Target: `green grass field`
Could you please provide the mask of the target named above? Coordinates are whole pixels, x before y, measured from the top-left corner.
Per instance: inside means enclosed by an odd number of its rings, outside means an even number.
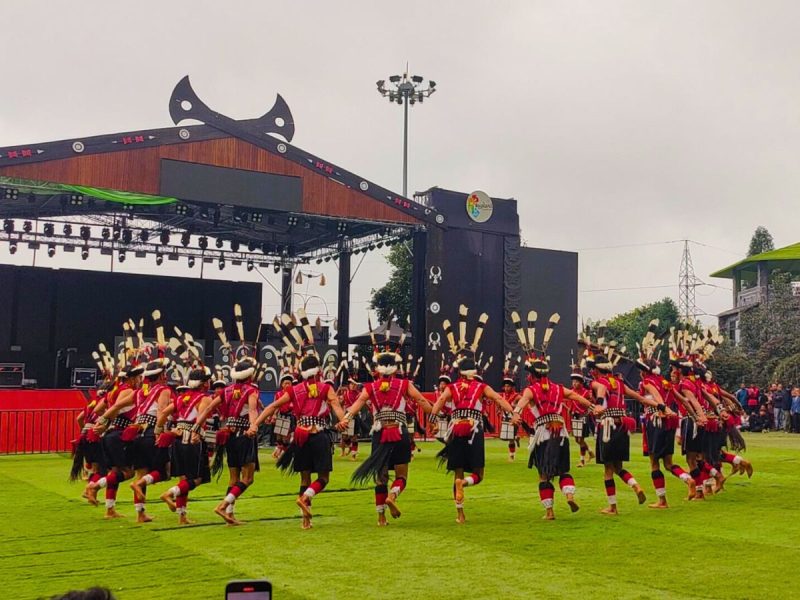
[[[237,514],[247,525],[227,528],[211,511],[225,489],[225,481],[200,487],[192,496],[189,515],[199,524],[181,528],[166,507],[155,501],[165,483],[150,491],[153,523],[137,527],[127,485],[120,489],[118,509],[129,517],[105,522],[102,507],[93,508],[79,498],[82,485],[67,482],[69,462],[64,455],[0,456],[0,598],[36,598],[91,585],[109,586],[120,599],[171,598],[222,598],[225,581],[238,578],[269,578],[276,599],[323,598],[514,598],[522,596],[549,598],[795,598],[800,590],[796,573],[800,560],[800,507],[800,437],[774,433],[748,436],[748,456],[757,470],[752,480],[740,475],[729,480],[726,491],[703,503],[683,501],[685,488],[671,475],[667,482],[672,510],[659,512],[637,504],[632,491],[618,484],[620,517],[604,517],[597,512],[605,505],[601,467],[573,468],[581,511],[571,515],[560,493],[556,495],[556,522],[542,522],[534,471],[527,470],[522,450],[516,463],[507,463],[504,445],[497,441],[487,443],[487,478],[481,485],[466,490],[467,525],[457,526],[451,496],[451,477],[435,468],[436,443],[422,443],[423,451],[412,464],[408,490],[401,496],[402,518],[383,529],[376,528],[372,490],[352,490],[347,483],[355,463],[337,457],[329,489],[314,501],[314,530],[302,531],[294,500],[299,480],[278,474],[266,452],[255,484],[237,504]],[[655,499],[644,458],[637,457],[629,468]],[[632,455],[641,446],[638,435],[632,441]]]

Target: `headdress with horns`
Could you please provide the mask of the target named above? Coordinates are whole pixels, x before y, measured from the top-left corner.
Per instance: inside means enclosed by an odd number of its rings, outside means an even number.
[[[550,372],[549,358],[547,351],[555,328],[560,321],[560,316],[557,312],[550,316],[542,341],[541,347],[536,348],[536,323],[538,316],[535,310],[528,311],[526,327],[524,329],[519,313],[515,311],[511,313],[511,319],[515,326],[516,332],[521,345],[526,354],[525,363],[526,368],[533,376],[544,377]]]
[[[451,324],[449,320],[443,321],[443,328],[449,345],[450,351],[454,358],[452,365],[463,377],[472,378],[479,374],[479,365],[476,356],[485,326],[489,318],[487,313],[483,313],[479,316],[472,343],[468,345],[467,334],[467,326],[468,306],[461,304],[459,308],[458,335],[458,342],[456,343]]]

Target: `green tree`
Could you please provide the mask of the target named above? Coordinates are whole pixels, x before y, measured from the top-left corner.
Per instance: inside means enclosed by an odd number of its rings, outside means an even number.
[[[800,346],[800,299],[793,295],[790,274],[776,271],[772,274],[768,300],[744,312],[740,317],[741,347],[751,360],[753,366],[751,372],[752,377],[760,386],[771,382],[780,363],[794,354]]]
[[[382,287],[371,291],[371,296],[370,308],[376,311],[381,322],[385,321],[391,313],[404,322],[407,316],[411,315],[412,303],[411,293],[412,271],[412,258],[405,242],[391,247],[385,257],[391,268],[388,282]]]
[[[796,353],[780,361],[775,370],[773,381],[784,383],[784,386],[791,386],[800,385],[800,353]]]
[[[606,340],[616,340],[619,346],[625,346],[627,356],[633,356],[636,352],[636,343],[642,340],[652,319],[659,319],[659,332],[665,331],[679,322],[679,312],[675,303],[670,297],[666,297],[662,300],[635,308],[630,311],[615,316],[606,322]],[[597,324],[595,324],[591,333],[594,339],[597,335]]]
[[[753,362],[740,346],[735,345],[726,339],[724,343],[715,351],[709,366],[715,376],[716,381],[725,389],[732,392],[737,389],[742,382],[749,385],[753,380]]]
[[[767,229],[762,226],[758,226],[755,231],[750,241],[747,256],[752,256],[775,249],[773,238]]]

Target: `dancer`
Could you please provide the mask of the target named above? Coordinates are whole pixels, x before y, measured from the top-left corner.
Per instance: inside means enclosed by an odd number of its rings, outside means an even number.
[[[589,462],[596,457],[585,441],[592,431],[589,420],[593,418],[593,414],[581,402],[568,401],[568,410],[570,417],[571,433],[579,447],[580,457],[578,467],[582,469],[587,463],[587,454]],[[594,405],[592,389],[586,386],[587,381],[580,367],[573,365],[573,369],[570,375],[571,385],[571,390],[576,394],[589,401],[592,406]]]
[[[512,406],[516,405],[520,397],[520,395],[516,388],[516,381],[518,372],[519,360],[511,367],[511,353],[508,353],[505,360],[503,374],[501,396]],[[501,418],[500,439],[508,443],[508,458],[509,462],[515,461],[516,450],[520,442],[518,434],[518,426],[511,423],[512,415],[509,413],[501,411]]]
[[[397,375],[402,362],[401,352],[406,333],[402,335],[396,349],[392,349],[388,339],[389,331],[387,326],[387,339],[384,347],[379,349],[372,331],[374,369],[378,375],[375,381],[367,383],[353,405],[345,412],[344,419],[339,426],[343,430],[367,402],[370,406],[374,417],[372,432],[372,453],[354,472],[351,482],[358,485],[374,481],[375,502],[379,527],[388,525],[385,514],[387,506],[392,517],[396,519],[402,515],[397,502],[398,497],[407,486],[409,465],[412,455],[411,439],[413,433],[406,417],[408,401],[413,401],[422,407],[426,413],[430,413],[431,405],[416,388],[410,378]],[[396,477],[389,486],[389,471],[394,471]]]
[[[190,371],[187,383],[188,391],[180,395],[159,417],[160,425],[169,414],[175,418],[176,425],[170,434],[177,438],[172,446],[172,475],[180,478],[179,482],[161,495],[161,500],[165,502],[171,510],[179,514],[179,524],[184,525],[193,523],[187,517],[188,498],[190,492],[198,486],[210,482],[210,473],[207,446],[202,432],[207,419],[222,401],[220,397],[215,398],[209,394],[210,369],[200,364]]]
[[[302,529],[312,529],[312,499],[324,489],[328,483],[333,466],[330,439],[327,431],[331,409],[340,421],[344,418],[344,413],[333,387],[322,381],[320,360],[315,348],[313,333],[304,309],[297,310],[303,333],[299,332],[292,318],[285,313],[281,318],[280,329],[284,334],[284,343],[291,344],[289,336],[293,337],[302,355],[299,368],[302,381],[289,388],[286,394],[271,404],[254,420],[249,432],[253,436],[260,423],[269,418],[284,404],[291,402],[297,422],[292,442],[277,464],[278,468],[284,471],[292,471],[301,475],[301,484],[296,503],[302,514]],[[317,473],[317,479],[311,482],[312,473]],[[293,346],[289,349],[294,352]]]
[[[217,434],[218,447],[213,470],[219,469],[223,449],[226,456],[229,473],[229,484],[225,496],[213,511],[229,525],[239,525],[243,523],[235,517],[235,502],[254,482],[254,473],[259,469],[257,441],[257,427],[252,428],[258,416],[259,400],[259,389],[257,385],[258,363],[255,357],[257,350],[257,335],[255,344],[251,345],[246,342],[241,305],[235,304],[234,309],[234,319],[240,344],[235,351],[237,358],[231,370],[232,383],[225,388],[222,413],[226,415],[225,427]],[[222,345],[231,348],[220,319],[214,318],[212,322]]]
[[[641,486],[631,473],[624,468],[624,462],[630,461],[630,433],[636,429],[636,421],[626,415],[625,397],[630,397],[646,406],[659,407],[655,400],[647,399],[631,388],[620,378],[614,375],[613,370],[622,357],[612,346],[607,346],[604,353],[595,356],[591,353],[586,362],[593,370],[593,388],[598,385],[602,391],[596,397],[601,409],[598,413],[598,426],[596,434],[596,462],[604,464],[604,476],[608,506],[600,512],[606,515],[617,515],[618,511],[614,478],[615,474],[636,493],[639,504],[646,503],[646,496]]]
[[[478,485],[484,478],[485,456],[484,448],[483,417],[489,402],[494,402],[507,412],[513,412],[513,407],[501,396],[485,383],[476,379],[478,368],[475,356],[488,316],[485,312],[480,315],[472,344],[468,348],[466,333],[468,308],[463,304],[459,308],[459,340],[457,346],[449,320],[445,320],[443,325],[454,360],[453,367],[458,373],[458,379],[441,393],[430,414],[435,420],[443,406],[450,400],[454,403],[445,446],[437,455],[442,463],[446,461],[448,472],[454,472],[453,494],[457,514],[456,523],[463,524],[466,520],[464,509],[464,487]],[[512,425],[519,423],[519,413],[512,414]]]
[[[643,454],[649,458],[651,469],[651,476],[658,502],[649,504],[649,508],[664,509],[669,507],[666,495],[666,481],[661,466],[688,486],[690,500],[696,494],[693,480],[689,474],[673,462],[676,431],[680,422],[678,417],[679,403],[672,391],[670,383],[661,377],[656,352],[662,340],[656,337],[656,332],[659,322],[657,318],[650,322],[644,338],[639,346],[639,356],[635,364],[641,372],[641,381],[639,391],[641,395],[656,402],[656,407],[648,406],[645,410],[646,417],[643,435]]]
[[[278,460],[286,450],[290,442],[295,423],[292,413],[292,409],[291,402],[283,405],[274,418],[274,427],[273,431],[276,439],[276,447],[272,457]],[[297,383],[295,375],[288,364],[283,366],[279,378],[279,384],[280,388],[275,395],[275,400],[279,399],[288,392],[288,389]]]
[[[529,374],[529,384],[523,391],[514,411],[517,418],[530,403],[535,418],[534,432],[531,438],[528,467],[536,466],[539,477],[539,496],[545,511],[544,520],[554,520],[554,487],[551,481],[558,475],[561,489],[573,513],[580,509],[575,500],[575,483],[570,473],[569,433],[565,421],[566,401],[580,405],[586,410],[595,409],[593,403],[584,397],[553,382],[548,377],[550,370],[547,351],[554,329],[561,317],[556,313],[551,316],[544,334],[541,349],[535,347],[536,311],[529,311],[527,318],[527,332],[523,329],[520,316],[515,310],[511,317],[521,344],[526,354],[525,367]]]

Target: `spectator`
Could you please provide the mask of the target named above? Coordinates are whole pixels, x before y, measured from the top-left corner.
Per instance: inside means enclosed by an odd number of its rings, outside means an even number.
[[[105,588],[94,587],[83,591],[71,591],[61,595],[54,596],[49,600],[116,600],[111,591]]]
[[[743,431],[750,431],[750,418],[746,413],[741,415],[740,420],[740,430]]]
[[[770,418],[765,406],[762,406],[757,413],[754,413],[750,418],[750,432],[766,432],[769,430]]]
[[[746,409],[749,416],[758,411],[760,390],[752,383],[747,389],[747,405]]]
[[[747,402],[748,394],[746,386],[744,382],[742,382],[739,388],[736,393],[736,397],[743,410],[746,410],[747,406]]]
[[[794,433],[800,433],[800,387],[795,387],[792,389],[791,396],[792,402],[790,411],[791,415],[792,431]]]
[[[783,414],[784,392],[782,383],[776,383],[771,391],[770,399],[771,397],[773,420],[773,429],[777,431],[783,428],[783,420],[784,416]]]
[[[783,402],[782,406],[783,416],[783,430],[788,433],[791,432],[792,426],[791,410],[792,402],[792,393],[790,390],[791,386],[787,385],[783,391]]]

